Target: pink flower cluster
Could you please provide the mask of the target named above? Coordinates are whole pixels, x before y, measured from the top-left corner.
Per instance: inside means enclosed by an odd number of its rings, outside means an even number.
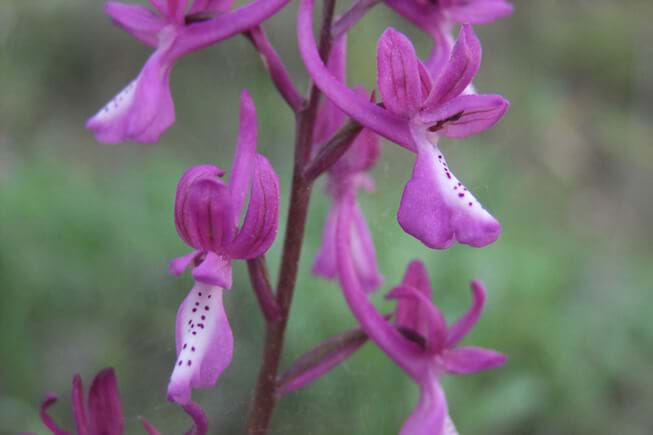
[[[223,303],[224,291],[232,288],[232,260],[247,260],[253,286],[267,322],[270,352],[264,360],[257,394],[269,402],[315,381],[371,340],[414,380],[421,392],[417,405],[400,430],[401,435],[440,435],[456,433],[440,381],[445,374],[465,374],[500,367],[507,357],[493,350],[458,344],[478,322],[486,301],[486,287],[478,280],[471,283],[473,301],[470,310],[450,325],[433,299],[426,265],[417,259],[409,264],[402,282],[391,289],[386,297],[397,302],[394,314],[382,315],[367,296],[383,284],[372,235],[357,199],[360,189],[373,193],[375,184],[370,172],[381,156],[381,137],[415,154],[414,168],[398,204],[397,221],[403,230],[429,248],[444,250],[457,243],[481,248],[497,241],[502,226],[454,174],[438,145],[441,138],[463,139],[493,127],[508,109],[509,102],[500,95],[478,93],[472,83],[481,65],[481,45],[471,25],[487,23],[510,14],[513,8],[504,0],[357,0],[345,14],[323,27],[319,45],[313,33],[314,0],[300,0],[297,27],[299,50],[314,85],[308,97],[302,97],[263,30],[262,23],[288,4],[290,0],[255,0],[232,11],[232,0],[149,0],[153,8],[110,2],[105,7],[112,21],[155,50],[135,80],[86,123],[101,143],[156,142],[176,118],[170,87],[171,69],[178,58],[241,33],[248,37],[262,57],[274,84],[299,121],[292,196],[281,270],[291,271],[292,276],[281,276],[277,293],[269,283],[264,256],[276,238],[280,203],[280,181],[270,162],[257,151],[257,124],[255,104],[247,91],[241,93],[239,134],[228,183],[224,181],[225,171],[209,163],[190,167],[179,179],[174,206],[174,221],[179,236],[193,251],[170,262],[170,274],[179,275],[190,268],[195,284],[178,309],[176,321],[176,355],[166,397],[183,407],[196,423],[191,433],[206,433],[206,419],[201,408],[191,400],[193,389],[212,387],[230,363],[234,349],[234,339]],[[306,211],[313,181],[321,174],[326,174],[326,192],[331,202],[319,248],[311,269],[315,275],[338,282],[359,328],[328,339],[303,356],[280,377],[276,371],[298,265]],[[375,92],[347,85],[347,33],[376,3],[383,3],[416,25],[432,39],[433,47],[428,59],[421,60],[409,38],[391,27],[379,37],[376,55],[377,83]],[[86,413],[80,379],[75,377],[73,392],[74,411],[79,433],[122,433],[122,418],[113,371],[104,371],[94,380]],[[62,433],[44,410],[55,400],[51,396],[43,404],[43,422],[55,433]],[[255,417],[252,433],[264,433],[268,419]],[[260,407],[255,404],[253,412],[272,412],[275,405],[264,402]],[[148,433],[157,431],[144,420]],[[334,0],[323,0],[333,11]],[[456,39],[453,35],[455,25],[460,25]]]

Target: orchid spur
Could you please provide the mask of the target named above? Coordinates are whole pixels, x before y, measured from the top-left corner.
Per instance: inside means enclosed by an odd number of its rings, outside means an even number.
[[[355,224],[351,226],[352,248],[352,256],[358,276],[364,288],[368,291],[372,291],[382,284],[383,278],[379,271],[372,237],[362,212],[355,199],[357,192],[360,187],[370,190],[374,189],[374,182],[367,173],[377,161],[380,153],[379,139],[377,135],[368,129],[364,129],[356,135],[348,149],[328,171],[327,190],[332,202],[326,220],[321,245],[313,264],[313,273],[328,279],[337,279],[335,240],[336,222],[338,211],[344,201],[348,201],[350,197],[354,198],[354,216]],[[314,144],[322,144],[334,136],[346,121],[346,115],[329,100],[325,99],[318,114],[314,136]],[[346,74],[346,39],[343,35],[334,43],[328,63],[330,71],[344,83]]]
[[[275,239],[278,224],[279,190],[278,176],[266,158],[256,152],[257,131],[255,107],[248,93],[244,91],[241,95],[240,130],[229,185],[219,179],[225,172],[215,166],[205,165],[191,167],[180,179],[175,202],[175,222],[178,234],[194,251],[171,262],[169,271],[174,275],[180,275],[187,267],[191,267],[195,285],[178,310],[176,324],[176,340],[177,358],[168,388],[168,398],[182,405],[189,403],[192,389],[213,386],[222,372],[230,363],[233,350],[233,337],[222,302],[223,290],[232,287],[231,259],[253,259],[265,253]],[[249,192],[249,203],[243,222],[240,226],[239,220]]]
[[[431,248],[446,250],[454,241],[476,247],[485,246],[495,241],[500,234],[500,225],[453,174],[438,146],[440,137],[462,138],[482,132],[497,123],[509,106],[509,102],[499,95],[469,95],[464,92],[478,70],[481,60],[481,46],[470,25],[463,25],[449,60],[435,80],[419,59],[411,42],[403,35],[392,29],[386,30],[378,42],[378,89],[383,101],[382,105],[372,104],[335,78],[319,57],[312,31],[312,19],[314,0],[301,0],[298,25],[300,51],[311,77],[328,98],[355,121],[417,154],[413,175],[405,187],[397,217],[402,228]]]
[[[426,63],[431,73],[437,73],[447,61],[450,56],[453,45],[453,39],[451,35],[452,24],[486,24],[511,14],[513,9],[512,5],[505,0],[385,0],[386,4],[391,8],[431,36],[434,46],[430,56]]]
[[[77,435],[122,435],[124,431],[124,420],[115,372],[111,367],[100,371],[94,378],[91,385],[87,402],[85,402],[82,381],[80,375],[75,375],[73,379],[72,396],[72,406]],[[195,425],[186,435],[203,435],[207,433],[208,422],[202,408],[191,401],[183,408],[193,418]],[[48,408],[58,400],[58,396],[50,392],[42,402],[40,415],[44,425],[55,435],[71,435],[68,431],[61,429],[47,413]],[[140,417],[146,432],[150,435],[158,435],[159,433],[155,427],[144,418]]]
[[[175,122],[175,110],[170,88],[170,76],[173,65],[180,57],[206,47],[243,32],[259,24],[274,14],[287,4],[290,0],[256,0],[236,10],[229,11],[233,0],[194,0],[187,10],[187,0],[149,0],[158,14],[143,6],[126,4],[111,1],[106,4],[105,10],[115,23],[155,50],[147,61],[136,79],[130,83],[95,115],[87,121],[86,127],[94,133],[99,142],[114,144],[129,140],[141,143],[156,143],[164,131]]]
[[[423,263],[415,261],[409,264],[402,283],[391,290],[386,297],[398,300],[395,312],[395,325],[391,324],[369,301],[357,277],[352,263],[349,230],[353,220],[351,202],[340,209],[337,221],[337,256],[340,282],[348,305],[359,322],[363,331],[416,382],[420,389],[420,398],[417,406],[402,428],[400,435],[441,435],[456,433],[449,419],[445,396],[439,380],[445,374],[467,374],[498,367],[506,363],[506,356],[495,351],[476,347],[457,347],[459,343],[477,323],[483,310],[486,294],[483,284],[478,281],[472,281],[473,303],[469,311],[449,327],[442,313],[431,301],[431,285]]]

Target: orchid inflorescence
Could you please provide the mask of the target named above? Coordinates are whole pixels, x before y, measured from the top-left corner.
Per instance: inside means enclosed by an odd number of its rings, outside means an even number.
[[[280,198],[279,177],[268,160],[257,152],[258,133],[255,104],[246,89],[241,93],[239,134],[228,183],[223,180],[226,171],[208,163],[191,167],[179,179],[174,206],[174,220],[179,236],[193,251],[170,262],[169,272],[176,276],[190,268],[195,284],[178,309],[176,320],[176,354],[167,391],[168,399],[180,405],[194,420],[193,434],[207,433],[207,420],[201,407],[192,400],[193,388],[211,388],[231,362],[234,339],[223,303],[224,292],[232,287],[232,260],[246,260],[252,286],[267,324],[263,361],[248,423],[250,434],[266,434],[276,404],[283,396],[320,378],[371,340],[417,383],[420,393],[418,404],[400,429],[402,435],[440,435],[457,433],[449,413],[441,381],[442,376],[472,373],[502,366],[507,358],[497,351],[459,344],[480,318],[487,297],[483,283],[472,280],[472,308],[451,325],[433,300],[426,264],[416,259],[409,264],[402,282],[392,288],[386,297],[396,301],[395,313],[381,314],[368,297],[384,283],[372,237],[357,198],[360,190],[374,192],[374,181],[369,173],[379,159],[381,137],[415,154],[415,164],[398,205],[397,220],[402,229],[429,248],[445,250],[457,242],[474,247],[488,246],[499,238],[500,224],[454,174],[438,145],[441,137],[460,139],[483,132],[500,121],[510,104],[502,96],[478,93],[472,83],[481,63],[481,45],[471,25],[488,23],[512,13],[512,6],[504,0],[356,0],[341,17],[334,17],[335,0],[325,0],[319,42],[313,33],[315,0],[299,0],[297,28],[299,50],[313,84],[306,97],[301,95],[261,24],[286,6],[291,0],[254,0],[234,10],[231,0],[150,0],[152,8],[109,1],[105,7],[113,22],[155,50],[137,77],[86,123],[101,143],[155,143],[176,119],[169,78],[176,59],[242,33],[262,56],[270,77],[285,102],[297,116],[295,157],[285,241],[276,289],[270,282],[264,255],[276,239]],[[312,184],[320,175],[326,175],[326,192],[331,202],[319,249],[311,268],[315,275],[338,282],[359,327],[327,339],[302,356],[281,375],[278,369],[296,279]],[[425,32],[432,41],[430,56],[422,61],[409,38],[391,27],[379,37],[377,51],[377,88],[373,91],[347,85],[347,33],[373,7],[382,2]],[[113,371],[105,370],[94,379],[87,407],[78,375],[73,387],[73,407],[78,434],[123,433],[122,415]],[[50,394],[43,403],[42,420],[53,433],[64,433],[45,412],[56,398]],[[153,426],[143,419],[147,433],[157,433]]]

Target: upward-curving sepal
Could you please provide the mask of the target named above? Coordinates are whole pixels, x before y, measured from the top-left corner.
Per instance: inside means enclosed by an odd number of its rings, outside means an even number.
[[[453,20],[460,23],[483,24],[491,22],[511,14],[513,10],[512,5],[505,0],[453,0],[447,10],[447,15]]]
[[[435,79],[433,89],[429,97],[424,106],[424,110],[437,106],[461,94],[471,83],[479,68],[481,63],[482,53],[481,44],[470,25],[464,24],[461,29],[452,51],[449,61],[445,64],[443,69]]]
[[[495,241],[500,233],[500,223],[486,211],[471,193],[452,173],[439,149],[427,141],[425,132],[416,132],[417,156],[412,176],[405,187],[397,217],[402,228],[430,248],[439,249],[446,249],[455,241],[475,247],[485,246]]]
[[[168,398],[182,405],[190,404],[192,388],[207,388],[213,386],[224,369],[230,364],[233,351],[233,335],[222,303],[223,288],[197,283],[180,306],[177,314],[176,329],[176,338],[177,360],[168,387]]]
[[[150,9],[140,5],[127,4],[111,1],[106,3],[105,7],[105,11],[116,25],[122,28],[149,46],[156,47],[158,43],[158,34],[166,24],[165,20],[150,10]]]
[[[192,5],[189,11],[189,15],[202,12],[207,12],[222,13],[226,12],[230,10],[234,0],[194,0]]]
[[[256,153],[258,129],[257,126],[257,115],[255,106],[250,94],[247,90],[242,90],[240,98],[240,120],[238,136],[230,177],[229,186],[233,199],[233,204],[234,222],[237,222],[244,204],[247,195],[251,188],[252,178],[254,174],[256,166]]]
[[[404,117],[409,118],[419,110],[425,98],[420,76],[420,62],[411,41],[404,35],[392,28],[388,28],[379,39],[377,49],[377,78],[379,92],[387,109],[394,113]]]
[[[89,391],[88,404],[88,420],[89,434],[104,434],[119,435],[124,433],[124,422],[117,382],[114,370],[110,367],[99,372],[94,378]]]
[[[244,223],[227,249],[229,254],[232,258],[247,259],[258,257],[267,251],[275,239],[278,227],[280,195],[279,178],[270,163],[264,156],[257,154],[255,159],[256,163],[253,177],[248,208],[244,219]]]

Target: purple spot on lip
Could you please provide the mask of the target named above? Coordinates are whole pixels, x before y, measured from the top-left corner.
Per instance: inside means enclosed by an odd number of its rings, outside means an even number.
[[[469,202],[468,205],[469,206],[471,207],[473,204],[472,202]]]
[[[192,347],[191,350],[193,352],[195,352],[195,347]]]
[[[201,320],[205,320],[206,318],[206,316],[202,315],[201,318]]]
[[[450,173],[447,172],[446,174],[448,179],[451,179],[451,177]]]
[[[209,300],[210,299],[212,295],[210,293],[208,296]]]
[[[192,363],[192,361],[190,360],[187,361],[187,366],[189,366],[190,367]]]
[[[192,311],[193,313],[197,311],[197,308],[193,308]]]
[[[194,331],[193,330],[192,335],[196,335],[197,333],[198,332]]]
[[[207,312],[209,310],[209,306],[206,306],[204,307]]]
[[[457,195],[461,198],[465,196],[465,194],[464,193],[460,193]]]
[[[453,189],[456,190],[457,190],[458,186],[454,186]]]
[[[202,296],[202,292],[200,292],[197,294],[201,297]]]
[[[178,366],[181,366],[183,362],[183,360],[181,360],[178,362]]]
[[[183,345],[183,349],[186,349],[187,348],[187,344],[186,343]]]

